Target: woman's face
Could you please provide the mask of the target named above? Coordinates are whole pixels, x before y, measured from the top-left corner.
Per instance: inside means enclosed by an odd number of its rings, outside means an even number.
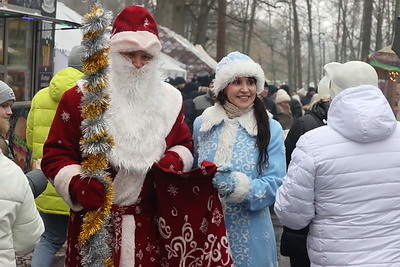
[[[241,109],[245,109],[252,105],[257,95],[256,93],[257,91],[256,82],[255,78],[251,77],[237,77],[234,81],[229,84],[225,89],[225,91],[228,101],[236,106]]]

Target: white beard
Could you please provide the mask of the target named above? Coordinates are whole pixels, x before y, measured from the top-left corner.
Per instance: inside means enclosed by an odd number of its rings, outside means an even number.
[[[161,159],[166,149],[165,139],[169,132],[167,121],[169,115],[163,103],[167,97],[165,92],[162,88],[162,81],[158,67],[158,62],[154,59],[140,69],[136,69],[131,63],[118,53],[112,53],[110,56],[110,67],[111,71],[109,83],[110,105],[105,115],[106,120],[109,128],[108,131],[114,138],[115,144],[111,152],[110,157],[111,164],[119,168],[123,171],[141,176],[147,173],[153,164]]]

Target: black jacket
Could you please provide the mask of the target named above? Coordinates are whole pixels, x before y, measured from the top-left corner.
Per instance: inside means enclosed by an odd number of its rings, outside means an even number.
[[[321,100],[312,106],[311,110],[307,111],[305,115],[295,120],[285,140],[286,158],[287,166],[289,166],[291,155],[296,146],[296,144],[301,135],[315,128],[326,125],[327,115],[330,102],[328,101]],[[284,256],[289,256],[300,255],[306,258],[308,258],[306,246],[306,240],[308,232],[308,226],[299,230],[293,230],[284,226],[281,238],[280,253]]]

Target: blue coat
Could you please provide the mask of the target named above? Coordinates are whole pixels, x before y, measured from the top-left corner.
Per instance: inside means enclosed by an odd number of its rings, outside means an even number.
[[[205,160],[213,162],[218,166],[222,163],[231,163],[239,181],[233,193],[227,197],[221,199],[224,206],[224,213],[230,246],[235,267],[244,266],[278,266],[277,257],[275,235],[268,207],[274,204],[276,192],[281,183],[286,171],[285,152],[282,128],[278,122],[270,119],[271,140],[268,147],[268,164],[264,167],[261,176],[257,170],[257,165],[259,152],[256,143],[257,127],[253,110],[237,118],[229,119],[221,105],[217,102],[213,107],[207,108],[202,115],[195,120],[194,125],[195,164],[199,164]]]

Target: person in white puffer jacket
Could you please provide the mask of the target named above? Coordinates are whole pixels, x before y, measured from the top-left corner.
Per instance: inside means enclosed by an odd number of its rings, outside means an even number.
[[[320,127],[303,134],[297,143],[285,178],[282,185],[278,190],[274,209],[281,223],[287,227],[294,229],[300,229],[310,224],[307,242],[307,248],[312,266],[400,266],[400,127],[387,100],[377,85],[378,79],[375,70],[365,62],[353,61],[344,64],[331,73],[327,70],[327,75],[330,79],[330,89],[333,99],[328,112],[327,126]],[[356,85],[363,82],[368,85]]]
[[[8,145],[4,137],[9,129],[9,122],[12,112],[11,107],[15,100],[15,96],[11,88],[0,80],[0,267],[16,267],[15,255],[23,255],[33,250],[35,246],[39,241],[41,235],[44,231],[44,225],[35,205],[34,196],[30,187],[28,180],[20,167],[2,153],[8,153]]]

